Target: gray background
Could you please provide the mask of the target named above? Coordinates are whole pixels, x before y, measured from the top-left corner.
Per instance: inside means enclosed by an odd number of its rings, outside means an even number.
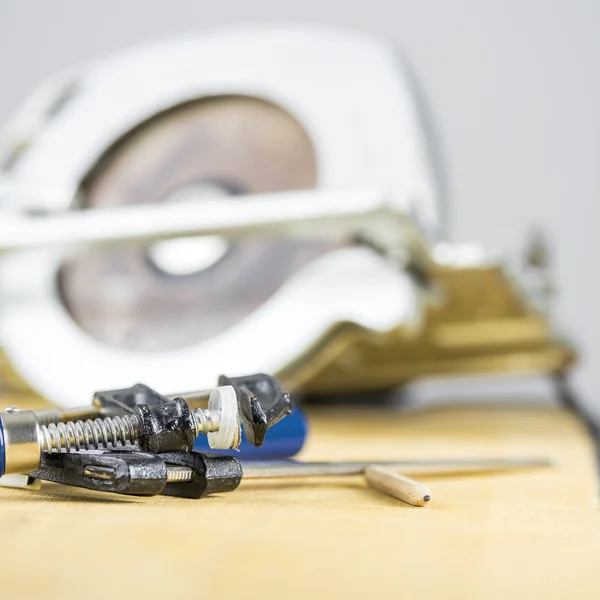
[[[384,35],[402,48],[415,66],[427,94],[441,134],[449,178],[452,207],[451,237],[456,240],[480,240],[492,249],[518,251],[532,225],[541,223],[553,237],[560,292],[556,307],[559,323],[580,345],[584,359],[575,376],[576,385],[600,417],[600,340],[597,313],[600,297],[596,259],[600,252],[597,199],[600,195],[600,171],[597,166],[600,147],[600,3],[595,0],[420,0],[368,0],[305,0],[292,2],[281,0],[221,0],[217,2],[129,0],[82,1],[78,0],[0,0],[0,123],[43,77],[74,63],[99,58],[130,45],[193,30],[241,22],[294,22],[334,24]]]

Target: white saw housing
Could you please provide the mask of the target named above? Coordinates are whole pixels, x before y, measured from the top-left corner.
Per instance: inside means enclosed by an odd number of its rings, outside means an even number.
[[[0,180],[10,181],[15,192],[1,199],[3,208],[16,211],[71,211],[82,182],[112,146],[142,123],[171,108],[197,99],[237,96],[259,98],[282,108],[301,124],[312,144],[317,168],[316,188],[327,190],[383,189],[404,205],[433,242],[442,228],[439,193],[441,181],[432,161],[433,150],[410,79],[393,48],[370,37],[323,28],[301,27],[237,27],[139,48],[64,74],[48,83],[5,125],[0,142]],[[0,342],[9,360],[29,385],[60,406],[84,405],[95,390],[124,387],[140,381],[165,393],[213,387],[219,373],[236,376],[254,372],[276,373],[305,352],[337,324],[348,320],[375,331],[386,331],[401,324],[418,325],[421,302],[412,280],[367,248],[337,248],[300,269],[254,313],[210,339],[180,348],[148,353],[112,347],[92,337],[74,321],[59,295],[55,278],[66,254],[41,250],[6,254],[0,260]]]

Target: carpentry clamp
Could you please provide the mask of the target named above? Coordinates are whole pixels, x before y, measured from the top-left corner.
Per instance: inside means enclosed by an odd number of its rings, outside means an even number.
[[[0,475],[15,473],[27,474],[48,468],[55,473],[49,480],[66,482],[75,466],[87,456],[94,463],[111,460],[113,453],[122,460],[143,464],[144,460],[157,464],[164,459],[149,457],[171,453],[187,455],[193,448],[196,437],[202,434],[207,436],[210,447],[216,450],[237,448],[241,440],[241,426],[243,426],[246,439],[255,446],[261,446],[270,427],[292,412],[291,400],[275,378],[261,373],[237,378],[220,377],[218,387],[209,392],[199,392],[194,396],[204,395],[208,401],[208,407],[191,409],[184,398],[164,396],[141,383],[129,388],[96,393],[92,407],[87,407],[88,416],[101,414],[102,418],[90,418],[56,423],[57,415],[55,410],[37,412],[10,407],[0,414]],[[66,471],[63,475],[56,475],[62,468]],[[142,452],[131,453],[134,449]]]

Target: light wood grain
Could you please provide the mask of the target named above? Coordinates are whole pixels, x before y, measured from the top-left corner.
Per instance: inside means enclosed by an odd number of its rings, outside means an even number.
[[[247,481],[236,492],[199,501],[164,498],[137,499],[97,494],[56,485],[45,484],[41,493],[0,489],[0,537],[3,546],[0,567],[0,598],[186,598],[399,598],[407,596],[431,599],[598,598],[598,562],[600,554],[600,526],[593,446],[580,420],[556,407],[520,406],[460,406],[431,408],[410,413],[318,411],[311,413],[312,433],[304,457],[309,460],[522,455],[547,456],[557,461],[557,468],[456,476],[418,476],[435,491],[435,500],[423,508],[414,508],[369,489],[360,477],[295,481]]]

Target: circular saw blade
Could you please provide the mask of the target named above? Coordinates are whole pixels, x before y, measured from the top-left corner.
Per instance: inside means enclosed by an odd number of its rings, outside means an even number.
[[[198,257],[199,270],[174,268],[168,271],[156,258],[158,248],[123,248],[83,253],[65,263],[59,272],[59,286],[63,300],[74,320],[93,337],[112,346],[139,351],[154,351],[178,348],[202,342],[220,333],[251,314],[273,294],[295,270],[333,247],[323,242],[248,239],[225,245],[210,264]],[[316,185],[317,169],[312,144],[298,121],[281,108],[265,101],[248,97],[228,96],[201,100],[174,108],[144,123],[112,147],[87,178],[81,190],[82,207],[99,207],[175,201],[182,191],[197,189],[199,185],[219,192],[225,202],[236,202],[236,195],[311,188]],[[194,259],[186,256],[186,264],[194,264]],[[202,251],[188,246],[187,252]]]

